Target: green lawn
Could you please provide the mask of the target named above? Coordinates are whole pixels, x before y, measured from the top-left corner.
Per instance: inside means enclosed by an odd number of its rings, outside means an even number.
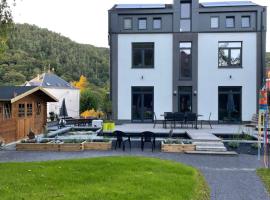
[[[174,162],[157,159],[140,157],[108,157],[104,158],[98,158],[74,160],[40,162],[18,163],[6,163],[0,164],[0,192],[1,200],[48,200],[111,200],[210,200],[209,189],[202,175],[194,168]]]
[[[260,177],[264,183],[266,188],[269,193],[270,191],[270,169],[259,169],[258,168],[257,173]]]

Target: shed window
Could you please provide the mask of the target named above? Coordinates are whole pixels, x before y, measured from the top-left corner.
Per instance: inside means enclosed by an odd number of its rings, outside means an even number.
[[[24,117],[25,115],[25,104],[19,104],[18,111],[18,116],[20,117]]]
[[[11,117],[11,104],[8,103],[4,104],[4,108],[3,106],[4,110],[4,114],[3,112],[4,119],[10,119]]]
[[[36,104],[36,115],[40,115],[41,113],[41,104],[42,103],[38,102]]]
[[[27,104],[27,116],[32,116],[33,107],[32,106],[32,102],[31,104]]]

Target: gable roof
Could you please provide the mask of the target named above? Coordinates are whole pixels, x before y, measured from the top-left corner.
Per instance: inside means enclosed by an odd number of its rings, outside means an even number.
[[[29,86],[0,86],[0,101],[7,101],[13,103],[25,97],[38,91],[40,91],[45,94],[48,98],[48,102],[56,102],[59,100],[42,88],[41,87]]]
[[[69,83],[58,76],[52,73],[44,73],[40,75],[39,75],[33,79],[25,83],[27,84],[24,85],[31,86],[36,86],[50,88],[62,88],[77,89],[74,87]]]

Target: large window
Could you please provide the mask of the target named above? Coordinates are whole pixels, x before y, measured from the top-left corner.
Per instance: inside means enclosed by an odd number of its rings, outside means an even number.
[[[153,29],[161,29],[161,18],[154,18],[153,21]]]
[[[211,17],[211,28],[219,28],[219,17]]]
[[[185,1],[181,2],[180,7],[180,32],[189,32],[191,29],[191,3],[185,2],[183,2]]]
[[[242,67],[242,42],[219,42],[219,67]]]
[[[235,17],[233,16],[228,16],[230,17],[226,17],[226,27],[229,28],[234,28],[235,26]]]
[[[179,46],[180,50],[179,62],[180,64],[180,79],[190,79],[192,76],[192,54],[191,56],[192,50],[192,43],[190,42],[180,42]]]
[[[25,104],[19,104],[18,107],[18,116],[21,117],[25,117]]]
[[[124,21],[124,28],[125,30],[129,30],[132,29],[132,18],[125,18]]]
[[[13,116],[12,115],[11,112],[12,114],[11,109],[11,104],[9,103],[5,103],[3,107],[3,113],[4,119],[9,119]]]
[[[132,46],[132,68],[154,68],[154,43],[133,43]]]
[[[243,16],[241,19],[241,23],[243,28],[247,28],[250,27],[250,17],[248,16]]]
[[[32,104],[27,104],[27,116],[32,116],[33,111],[33,107]]]
[[[145,18],[139,18],[138,21],[138,29],[143,30],[147,29],[147,19]]]

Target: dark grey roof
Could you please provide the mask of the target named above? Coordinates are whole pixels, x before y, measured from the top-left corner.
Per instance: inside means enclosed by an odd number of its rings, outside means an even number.
[[[41,75],[28,82],[29,85],[32,86],[36,86],[56,88],[66,88],[75,89],[72,85],[58,76],[52,73],[45,73]]]
[[[256,4],[251,1],[229,1],[225,2],[204,2],[200,3],[202,7],[230,7],[245,6],[257,6],[257,4]]]
[[[0,86],[0,100],[3,101],[9,101],[15,97],[31,90],[37,87],[31,86]]]
[[[162,8],[166,8],[166,5],[164,4],[118,4],[114,7],[117,9],[151,9],[155,8],[159,9]]]

